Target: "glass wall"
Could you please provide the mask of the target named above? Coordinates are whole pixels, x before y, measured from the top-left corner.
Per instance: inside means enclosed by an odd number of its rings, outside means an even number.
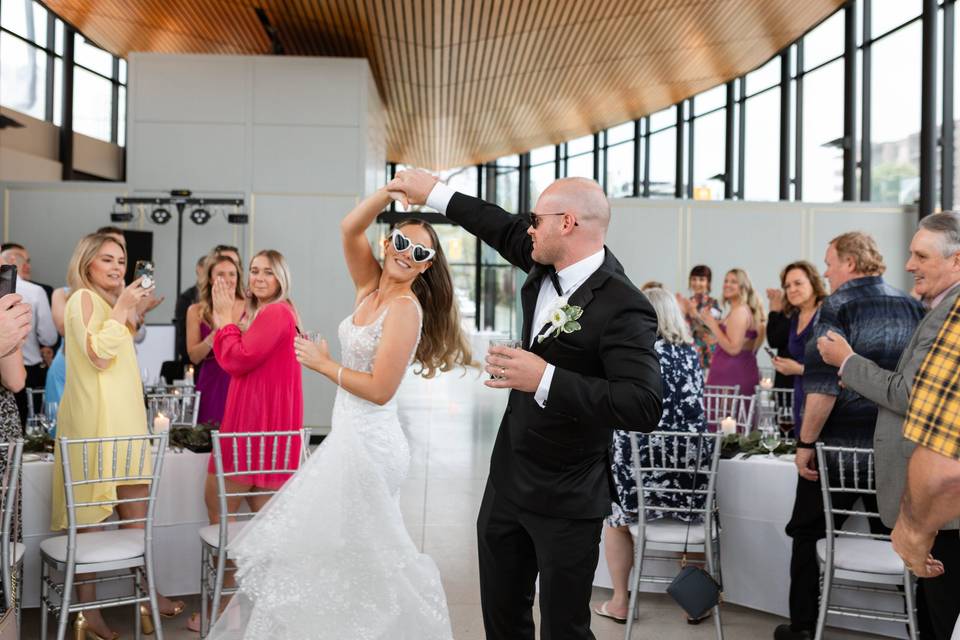
[[[842,7],[781,53],[740,78],[733,79],[732,101],[724,83],[648,116],[529,153],[529,171],[512,173],[529,183],[516,190],[529,196],[528,208],[533,206],[540,193],[557,177],[580,176],[596,178],[610,197],[675,198],[679,180],[681,196],[706,199],[737,198],[772,201],[781,198],[781,181],[786,184],[786,198],[818,202],[837,202],[844,198],[844,149],[852,147],[856,161],[854,193],[859,199],[901,204],[915,204],[919,195],[921,12],[920,0],[855,0],[852,6],[856,22],[854,103],[856,127],[854,135],[845,137],[845,11]],[[953,60],[939,60],[938,76],[945,67],[955,77],[954,92],[960,91],[960,75]],[[684,135],[678,142],[676,127],[678,107],[683,115]],[[940,9],[938,52],[943,52],[943,13]],[[860,171],[869,171],[868,189],[860,192]],[[788,56],[788,86],[783,87],[783,56]],[[863,24],[864,4],[870,2],[869,24]],[[959,192],[960,183],[951,167],[950,176]],[[677,167],[678,144],[684,161]],[[864,73],[870,90],[863,94]],[[517,167],[517,160],[509,160],[510,169]],[[870,150],[867,158],[861,157],[863,148]],[[725,182],[735,185],[727,194]]]
[[[74,75],[72,102],[74,131],[109,142],[125,146],[126,86],[126,62],[101,49],[78,33],[66,28],[62,21],[34,0],[3,0],[0,4],[0,105],[59,126],[62,122],[63,92],[64,40],[68,33],[75,37],[72,62]]]

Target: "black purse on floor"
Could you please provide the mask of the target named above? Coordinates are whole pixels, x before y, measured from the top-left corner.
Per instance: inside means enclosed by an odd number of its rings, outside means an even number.
[[[681,606],[690,618],[695,619],[701,618],[711,609],[719,604],[722,592],[722,584],[718,582],[703,568],[687,565],[687,556],[692,513],[693,509],[693,498],[697,494],[689,494],[692,496],[688,513],[688,521],[681,561],[681,570],[666,589],[667,593]],[[697,451],[697,460],[691,490],[695,491],[697,484],[697,478],[700,470],[703,435],[699,439]],[[719,552],[716,557],[719,574]],[[713,514],[705,514],[709,518],[713,518]],[[718,440],[715,446],[719,446]]]

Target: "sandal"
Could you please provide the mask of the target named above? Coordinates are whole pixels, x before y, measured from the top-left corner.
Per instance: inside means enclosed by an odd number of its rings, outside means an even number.
[[[596,614],[610,619],[619,624],[625,624],[627,619],[624,617],[617,616],[608,611],[608,607],[609,601],[604,601],[599,608],[594,608],[593,610]]]

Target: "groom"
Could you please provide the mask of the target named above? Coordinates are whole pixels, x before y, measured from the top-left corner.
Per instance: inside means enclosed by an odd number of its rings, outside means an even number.
[[[495,377],[486,386],[512,389],[492,454],[490,473],[477,521],[483,619],[488,640],[535,639],[532,611],[536,579],[539,574],[542,640],[591,639],[589,607],[603,517],[609,514],[614,497],[609,455],[613,428],[651,432],[661,420],[660,368],[654,349],[658,322],[652,306],[626,276],[618,260],[603,246],[610,217],[609,203],[597,182],[581,178],[557,179],[540,197],[529,221],[476,198],[457,193],[424,170],[401,171],[386,188],[411,204],[427,204],[486,242],[528,275],[521,294],[524,320],[522,349],[490,348],[486,370]],[[551,332],[553,316],[565,329]]]

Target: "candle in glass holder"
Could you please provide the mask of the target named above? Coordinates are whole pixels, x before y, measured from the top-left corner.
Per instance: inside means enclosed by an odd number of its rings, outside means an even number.
[[[773,389],[773,381],[768,377],[764,377],[760,382],[759,386],[765,390],[769,390]]]
[[[721,432],[726,435],[735,434],[736,432],[736,421],[732,417],[728,416],[720,422],[720,426]]]
[[[194,385],[194,369],[193,365],[186,365],[184,372],[184,382],[188,385]]]
[[[156,434],[165,432],[169,430],[170,426],[170,419],[162,413],[158,413],[155,417],[153,423],[153,433]]]

